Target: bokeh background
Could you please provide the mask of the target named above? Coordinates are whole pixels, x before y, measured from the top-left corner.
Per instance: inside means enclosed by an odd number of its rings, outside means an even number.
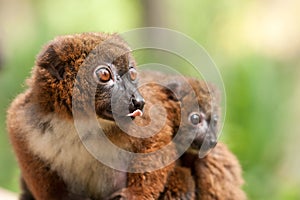
[[[29,76],[36,56],[43,44],[59,35],[91,31],[122,32],[135,28],[147,26],[156,26],[174,29],[190,36],[206,49],[219,68],[225,83],[227,98],[227,113],[225,125],[220,139],[226,143],[237,156],[242,164],[244,177],[246,181],[244,188],[250,199],[275,200],[289,199],[294,200],[300,199],[300,130],[299,126],[300,114],[300,24],[300,0],[221,0],[217,1],[205,0],[198,1],[194,0],[133,0],[129,1],[115,0],[106,1],[100,0],[89,0],[85,1],[75,0],[0,0],[0,159],[0,187],[16,192],[19,192],[18,179],[19,173],[13,153],[9,143],[5,125],[6,110],[9,104],[16,95],[24,89],[24,79]]]

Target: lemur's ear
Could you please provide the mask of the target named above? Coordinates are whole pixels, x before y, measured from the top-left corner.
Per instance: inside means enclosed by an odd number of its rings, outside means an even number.
[[[44,47],[43,51],[39,54],[37,58],[36,65],[47,70],[52,76],[59,80],[62,80],[64,76],[65,70],[65,66],[67,63],[61,59],[59,54],[58,53],[65,47],[59,46],[64,44],[59,41],[55,40],[54,40]]]
[[[188,91],[188,87],[184,84],[189,84],[182,81],[172,81],[166,85],[165,92],[168,96],[169,99],[176,101],[181,101],[182,98],[187,95]]]
[[[170,100],[179,101],[180,97],[178,95],[180,89],[180,85],[178,83],[174,82],[170,83],[168,83],[164,89],[164,91],[168,96],[168,97]]]

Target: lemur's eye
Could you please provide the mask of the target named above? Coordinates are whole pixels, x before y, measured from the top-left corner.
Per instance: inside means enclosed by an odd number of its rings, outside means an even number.
[[[194,114],[190,115],[190,122],[194,125],[195,125],[199,124],[201,119],[199,114]]]
[[[205,114],[202,112],[198,113],[191,113],[189,116],[189,121],[194,125],[196,125],[203,122],[206,118]]]
[[[130,78],[132,81],[136,80],[137,76],[137,72],[136,69],[132,68],[129,69],[129,74]]]
[[[94,72],[94,76],[96,80],[97,81],[102,83],[106,83],[107,82],[112,78],[111,73],[108,67],[104,65],[101,65],[97,67]]]

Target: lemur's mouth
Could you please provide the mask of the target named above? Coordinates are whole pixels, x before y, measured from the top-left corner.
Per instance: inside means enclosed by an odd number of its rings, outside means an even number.
[[[138,109],[134,111],[126,115],[126,116],[133,117],[142,116],[143,114],[143,112],[139,109]]]
[[[204,137],[200,138],[195,138],[191,145],[191,148],[197,150],[199,150],[201,147],[203,143],[204,139]]]
[[[199,158],[202,158],[206,156],[217,144],[217,139],[214,139],[210,137],[201,139],[198,139],[194,140],[189,149],[190,152],[198,154]],[[207,133],[210,134],[212,133]]]
[[[133,111],[128,114],[126,114],[123,116],[117,113],[113,113],[112,110],[108,109],[106,109],[102,114],[102,116],[101,117],[107,120],[114,121],[115,121],[115,118],[126,117],[131,117],[133,119],[136,117],[141,116],[143,115],[143,111],[139,109],[137,109]]]

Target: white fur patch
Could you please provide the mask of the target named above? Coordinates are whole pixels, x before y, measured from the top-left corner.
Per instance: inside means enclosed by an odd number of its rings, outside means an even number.
[[[29,120],[28,113],[22,112],[18,113],[25,115],[19,119],[27,119],[27,121],[22,121],[19,125],[27,134],[26,138],[28,141],[30,150],[41,158],[46,162],[50,164],[52,170],[55,170],[63,179],[70,188],[71,191],[81,194],[88,194],[95,198],[103,198],[126,184],[123,173],[106,166],[94,158],[86,149],[82,143],[76,130],[74,124],[71,120],[64,120],[54,115],[42,116],[35,116],[29,115],[33,118]],[[44,133],[37,125],[45,122],[49,122],[49,127],[53,127],[46,129]],[[109,157],[111,152],[105,151],[101,153],[106,153]],[[28,107],[27,111],[33,109]],[[36,123],[32,123],[32,121],[36,121]],[[99,151],[103,151],[103,149],[99,149]],[[124,184],[121,180],[124,180]]]

